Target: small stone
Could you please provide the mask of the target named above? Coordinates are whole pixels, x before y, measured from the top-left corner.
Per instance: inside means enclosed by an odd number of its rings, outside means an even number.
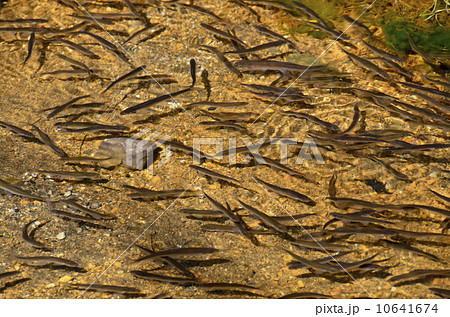
[[[68,197],[73,193],[71,191],[67,191],[64,193],[64,197]]]
[[[46,284],[45,288],[52,288],[56,286],[54,283],[51,283],[47,285]]]
[[[398,289],[394,286],[392,288],[391,286],[391,291],[394,292]]]
[[[68,275],[66,275],[62,277],[58,280],[58,283],[66,283],[73,279],[74,278]]]
[[[297,282],[298,287],[300,288],[304,288],[305,286],[304,282],[300,280]]]
[[[55,237],[60,240],[61,240],[65,239],[66,235],[65,236],[65,232],[61,232]]]

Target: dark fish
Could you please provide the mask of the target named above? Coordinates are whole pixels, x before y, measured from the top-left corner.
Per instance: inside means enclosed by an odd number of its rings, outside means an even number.
[[[157,191],[144,188],[137,188],[132,186],[124,185],[122,186],[129,189],[134,191],[133,193],[128,195],[133,199],[139,199],[148,200],[162,198],[160,199],[177,198],[186,193],[195,193],[195,191],[184,189],[162,190],[157,190]]]
[[[151,254],[145,256],[136,260],[135,259],[135,263],[139,263],[144,261],[153,260],[159,258],[168,256],[170,257],[189,256],[209,254],[216,252],[220,251],[219,250],[214,248],[203,248],[193,247],[191,248],[183,248],[171,249],[162,251],[154,252]]]
[[[192,278],[180,277],[167,276],[151,273],[144,271],[131,271],[130,273],[134,274],[137,277],[148,280],[153,281],[172,283],[183,285],[195,284],[195,279]]]
[[[160,263],[166,264],[174,268],[189,278],[193,278],[194,279],[196,278],[194,274],[190,271],[183,265],[181,263],[170,257],[166,256],[167,257],[163,257],[154,259],[155,262],[162,262]],[[151,254],[155,252],[144,247],[137,245],[136,244],[137,247],[147,254]]]
[[[81,266],[77,263],[73,261],[61,258],[49,256],[24,257],[20,256],[15,256],[16,258],[29,265],[46,266],[46,265],[65,266],[71,268],[81,268]]]
[[[450,299],[450,290],[446,289],[438,288],[429,288],[432,292],[444,298]]]
[[[28,43],[28,53],[23,63],[24,65],[27,62],[30,57],[32,53],[35,42],[35,32],[31,32],[30,37]]]
[[[357,102],[354,106],[354,113],[352,121],[348,128],[344,131],[339,134],[345,134],[350,132],[354,130],[356,127],[358,123],[361,116],[361,113]]]
[[[341,50],[351,58],[355,63],[361,67],[368,69],[376,73],[380,76],[385,79],[391,79],[391,76],[386,72],[376,65],[369,61],[356,55],[349,52],[339,46]]]
[[[319,272],[323,272],[334,273],[338,272],[339,269],[326,263],[324,263],[316,261],[311,261],[307,259],[303,258],[288,250],[284,249],[284,251],[288,253],[296,260],[302,263],[307,267],[313,268]]]
[[[400,57],[386,52],[368,43],[363,40],[361,40],[366,47],[376,54],[389,60],[391,60],[402,63],[405,63],[406,61],[405,59]]]
[[[331,29],[325,25],[324,25],[320,23],[311,22],[303,20],[302,21],[302,22],[319,29],[331,35],[332,38],[336,40],[342,40],[349,41],[350,39],[350,37],[346,35],[342,32]]]
[[[18,275],[22,273],[19,271],[10,271],[8,272],[0,273],[0,282],[1,282],[10,278]]]
[[[273,170],[287,172],[289,175],[298,176],[306,179],[306,177],[301,173],[292,169],[287,166],[280,163],[280,162],[276,161],[264,156],[262,156],[256,153],[252,153],[253,157],[254,157],[258,164],[262,164],[270,166]]]
[[[257,50],[265,49],[271,47],[282,45],[283,43],[287,43],[291,47],[301,54],[302,53],[295,44],[291,41],[285,38],[281,35],[274,32],[266,28],[259,25],[253,25],[254,28],[261,33],[272,37],[279,40],[278,42],[274,42],[261,45],[254,48],[253,47],[253,51],[257,51],[254,49],[258,48]]]
[[[91,217],[79,215],[80,214],[75,214],[61,210],[52,209],[49,211],[53,214],[63,218],[67,218],[74,221],[81,222],[91,223],[96,225],[100,225],[106,228],[106,224],[105,224],[99,220],[97,220]]]
[[[9,193],[29,199],[41,201],[46,201],[46,198],[45,198],[38,196],[32,194],[19,188],[19,187],[4,181],[0,179],[0,188]]]
[[[211,177],[214,181],[221,180],[231,183],[234,183],[241,184],[241,182],[239,180],[226,176],[199,166],[193,165],[189,165],[189,167],[195,170],[199,173],[203,175],[205,175]]]
[[[43,19],[22,19],[6,20],[0,19],[0,24],[12,24],[29,23],[47,23],[48,21],[49,20]]]
[[[37,219],[28,223],[23,227],[22,232],[22,236],[23,240],[35,248],[40,249],[50,250],[51,249],[47,247],[42,243],[34,239],[34,231],[39,227],[43,225],[42,223],[38,222],[38,220]],[[35,225],[33,224],[37,224],[37,226],[32,229],[30,233],[28,231],[29,227]]]
[[[287,43],[287,40],[278,40],[280,41],[276,41],[267,43],[253,47],[246,49],[239,50],[233,51],[224,52],[223,54],[244,54],[256,52],[262,50],[269,49],[267,48],[277,47]]]
[[[317,204],[314,201],[305,195],[299,193],[290,189],[285,188],[274,185],[263,181],[255,177],[254,176],[254,180],[258,182],[268,189],[282,196],[290,198],[307,204],[313,205]]]
[[[398,84],[411,88],[420,90],[442,97],[446,98],[448,101],[450,98],[450,93],[449,93],[435,89],[430,88],[417,85],[405,82],[397,82]]]
[[[184,145],[183,143],[172,140],[167,140],[169,141],[165,141],[163,145],[170,147],[171,150],[177,150],[187,154],[192,155],[197,159],[197,161],[201,160],[201,158],[213,159],[213,157],[203,152],[188,146]]]
[[[169,99],[186,92],[190,90],[194,87],[196,80],[196,63],[194,59],[191,59],[190,62],[191,72],[192,82],[191,86],[186,89],[184,89],[180,91],[165,95],[160,96],[149,100],[134,106],[130,107],[126,109],[119,113],[122,115],[133,113],[135,113],[139,110],[146,108],[152,105],[154,105],[165,100]]]
[[[176,5],[178,5],[190,10],[191,10],[207,15],[210,17],[211,17],[217,21],[221,22],[224,20],[212,12],[202,7],[191,4],[193,3],[187,4],[185,4],[176,2]]]
[[[61,179],[69,179],[86,180],[96,179],[100,178],[100,174],[91,172],[85,172],[65,171],[43,171],[39,170],[36,172],[48,175],[53,177],[57,177]]]
[[[361,213],[360,212],[356,213],[345,214],[335,213],[334,212],[329,214],[336,219],[346,222],[352,222],[361,223],[366,225],[370,223],[381,224],[393,224],[393,222],[378,219],[361,215]]]
[[[0,126],[5,128],[22,137],[31,141],[35,141],[39,142],[41,141],[37,138],[36,138],[34,134],[26,130],[20,128],[9,123],[2,121],[0,121]]]
[[[57,52],[56,56],[61,59],[68,62],[69,63],[75,66],[85,70],[88,74],[91,74],[91,70],[83,63],[79,61],[77,61],[73,59],[58,53]]]
[[[426,278],[431,277],[450,277],[450,270],[437,270],[421,269],[417,269],[407,273],[391,277],[388,281],[393,282],[404,282],[413,280]]]
[[[195,102],[190,104],[186,106],[186,108],[190,108],[196,106],[207,106],[216,108],[219,107],[242,107],[248,104],[248,102],[221,102],[205,101],[201,101],[199,102]]]
[[[381,204],[373,203],[361,200],[349,198],[327,197],[325,199],[331,200],[338,208],[342,209],[346,209],[350,208],[359,210],[366,209],[374,209],[379,211],[388,210],[413,211],[420,208],[410,204],[402,204],[398,205],[390,204]]]
[[[207,94],[206,101],[208,101],[210,97],[211,93],[211,83],[209,79],[208,78],[208,73],[207,69],[204,69],[201,74],[201,78]],[[191,103],[190,105],[192,105]]]
[[[314,19],[318,21],[322,26],[327,27],[328,27],[325,21],[314,11],[301,3],[297,1],[292,1],[292,3],[294,6],[312,19],[314,20]]]
[[[414,254],[416,254],[421,255],[430,259],[434,261],[440,262],[440,259],[436,256],[432,254],[423,251],[410,245],[393,241],[383,239],[379,242],[384,246],[385,246],[398,250],[410,252]]]
[[[294,293],[283,296],[278,299],[328,299],[332,298],[331,296],[323,294],[311,292],[303,292],[301,293]]]
[[[68,46],[74,50],[75,50],[91,58],[95,59],[99,59],[100,57],[88,49],[80,45],[75,43],[68,40],[63,39],[59,38],[54,38],[50,40],[53,41],[58,42],[60,43]]]
[[[85,207],[77,203],[72,199],[67,199],[63,200],[57,201],[71,208],[85,213],[89,215],[93,218],[97,220],[104,219],[114,219],[115,217],[116,216],[102,214],[98,212]]]
[[[247,46],[244,42],[235,36],[234,36],[228,32],[225,32],[217,29],[205,23],[201,23],[200,26],[213,33],[220,36],[221,37],[234,41],[245,46]]]
[[[368,27],[362,23],[358,21],[353,19],[347,15],[343,15],[342,17],[350,23],[351,23],[351,26],[354,26],[358,28],[364,32],[368,32],[367,33],[370,37],[372,34],[372,33]]]
[[[201,284],[195,284],[195,287],[203,289],[210,291],[214,291],[233,290],[242,290],[246,291],[247,290],[249,291],[258,290],[258,288],[252,286],[235,283],[203,283]]]
[[[203,121],[198,123],[201,125],[204,125],[209,127],[218,128],[227,128],[236,130],[241,132],[245,132],[247,131],[246,128],[231,121]]]
[[[306,66],[288,62],[277,61],[265,60],[241,60],[235,62],[234,65],[239,68],[245,71],[265,71],[269,70],[286,72],[301,72],[323,70],[327,67],[323,66]]]
[[[337,126],[331,123],[322,120],[314,116],[305,113],[290,111],[285,111],[282,113],[292,116],[310,121],[320,125],[324,127],[328,130],[334,132],[339,132],[340,128]]]
[[[257,115],[256,113],[248,112],[213,112],[201,110],[199,111],[204,115],[208,116],[216,120],[223,121],[238,121],[236,122],[248,121],[253,120]]]
[[[33,128],[38,134],[41,141],[49,147],[54,152],[55,152],[59,157],[64,158],[69,156],[51,140],[49,136],[42,131],[36,126],[32,124],[30,124]]]
[[[430,189],[429,189],[431,192],[441,199],[447,202],[448,203],[450,203],[450,197],[445,196],[437,192]]]
[[[130,130],[130,128],[122,125],[105,125],[97,123],[91,123],[86,123],[85,122],[84,127],[76,128],[64,128],[65,133],[66,132],[76,133],[93,132],[126,132]]]
[[[76,32],[72,32],[75,34],[84,34],[89,36],[93,38],[98,41],[101,45],[108,49],[113,51],[117,51],[118,50],[117,46],[108,41],[100,36],[90,32],[84,31],[78,31]]]
[[[414,73],[411,72],[405,69],[393,61],[389,59],[385,58],[382,58],[381,61],[382,61],[389,65],[393,67],[402,75],[408,78],[410,78],[414,77]]]
[[[217,48],[209,46],[204,45],[200,45],[200,49],[201,48],[210,52],[216,55],[217,57],[228,69],[239,77],[242,77],[242,73],[225,57],[223,53],[218,50]]]
[[[330,243],[323,241],[316,241],[300,240],[296,240],[292,242],[291,243],[296,246],[310,249],[314,249],[322,251],[324,250],[329,251],[335,251],[335,252],[339,251],[348,250],[348,247],[344,245],[339,245]]]
[[[347,251],[343,252],[339,252],[339,253],[335,255],[322,258],[315,259],[314,261],[316,262],[323,263],[327,263],[335,261],[337,259],[352,253],[353,251]],[[307,267],[308,266],[298,261],[292,261],[288,263],[289,268],[292,269],[299,269]]]
[[[278,222],[271,217],[251,206],[245,203],[238,199],[237,199],[241,206],[258,218],[260,220],[266,225],[271,227],[277,231],[283,233],[287,232],[287,227]]]
[[[59,113],[70,107],[70,106],[74,104],[78,101],[82,99],[88,98],[91,95],[86,95],[78,97],[77,97],[70,100],[64,104],[56,107],[45,109],[43,111],[53,110],[47,117],[48,119],[52,118],[58,114]]]
[[[129,294],[141,294],[141,291],[138,289],[133,287],[123,286],[107,285],[97,284],[93,284],[67,283],[69,284],[65,284],[68,288],[73,289],[85,291],[89,291],[104,292],[108,293]]]
[[[160,24],[156,23],[154,24],[150,24],[139,30],[134,33],[127,38],[122,44],[122,45],[125,44],[130,41],[134,38],[152,28]],[[160,30],[161,31],[165,30],[164,29]],[[156,32],[158,32],[157,30]],[[156,36],[155,34],[154,36]]]
[[[336,185],[337,175],[335,174],[334,173],[330,179],[329,183],[328,192],[330,197],[336,197],[337,190],[336,189]]]

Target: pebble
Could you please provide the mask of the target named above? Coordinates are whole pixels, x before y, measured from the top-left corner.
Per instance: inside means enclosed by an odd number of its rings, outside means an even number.
[[[55,237],[59,240],[61,240],[65,239],[66,235],[65,236],[65,232],[61,232]]]
[[[68,275],[66,275],[62,277],[58,280],[58,283],[66,283],[72,280],[74,278]]]

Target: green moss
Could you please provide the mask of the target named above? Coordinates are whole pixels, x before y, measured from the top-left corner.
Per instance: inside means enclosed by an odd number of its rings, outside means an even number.
[[[400,54],[404,54],[411,49],[410,47],[408,35],[409,35],[414,43],[422,50],[427,53],[441,53],[450,50],[450,30],[442,27],[437,27],[421,28],[411,22],[395,19],[391,19],[390,21],[384,21],[381,25],[386,38],[386,42],[389,47]]]

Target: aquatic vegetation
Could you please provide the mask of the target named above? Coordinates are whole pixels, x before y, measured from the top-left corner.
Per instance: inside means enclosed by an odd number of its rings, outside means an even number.
[[[427,16],[428,17],[424,20],[428,20],[434,18],[438,21],[438,17],[439,13],[446,12],[448,15],[450,12],[450,0],[434,0],[434,3],[427,10],[422,13],[423,16]]]
[[[450,33],[448,28],[437,27],[421,28],[415,24],[408,21],[395,19],[390,20],[386,21],[381,24],[386,40],[388,46],[395,51],[401,54],[403,54],[410,50],[410,46],[408,36],[410,36],[414,43],[426,52],[431,53],[438,53],[450,50]]]

